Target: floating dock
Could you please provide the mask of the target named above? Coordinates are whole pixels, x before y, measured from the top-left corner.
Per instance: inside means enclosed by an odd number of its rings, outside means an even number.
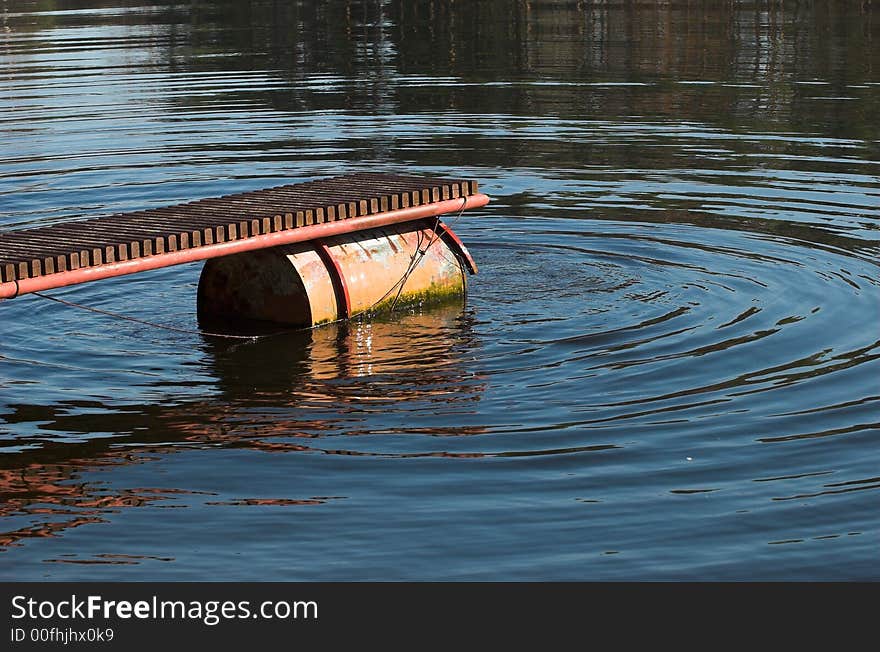
[[[359,173],[224,196],[170,206],[0,233],[0,299],[212,258],[203,270],[199,291],[199,313],[310,325],[346,318],[381,305],[464,291],[464,271],[476,273],[476,265],[464,245],[438,217],[486,205],[489,199],[473,180],[371,173]]]

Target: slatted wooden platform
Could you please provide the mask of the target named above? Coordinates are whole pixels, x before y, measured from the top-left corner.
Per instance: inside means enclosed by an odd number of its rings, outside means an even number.
[[[236,240],[322,223],[363,216],[477,194],[477,182],[468,180],[372,173],[359,173],[207,199],[166,207],[99,217],[43,227],[0,233],[0,281],[5,283],[62,272]]]

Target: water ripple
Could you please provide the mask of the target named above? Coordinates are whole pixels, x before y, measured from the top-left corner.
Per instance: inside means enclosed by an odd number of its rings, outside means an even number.
[[[617,9],[578,9],[603,19],[590,24],[567,6],[537,6],[525,20],[536,32],[471,40],[452,15],[426,29],[398,3],[349,3],[346,17],[329,5],[311,17],[292,5],[271,18],[257,2],[244,20],[230,3],[49,11],[29,1],[17,13],[3,12],[0,39],[0,229],[32,227],[353,171],[378,169],[477,178],[493,203],[453,224],[481,266],[464,302],[235,345],[87,314],[27,296],[0,304],[3,348],[0,358],[0,550],[10,561],[0,575],[105,578],[215,576],[220,568],[236,577],[423,577],[436,566],[452,577],[626,578],[713,577],[876,577],[875,510],[880,294],[880,169],[875,109],[880,86],[861,66],[843,81],[810,67],[813,57],[784,50],[790,40],[755,42],[751,20],[695,24],[681,44],[682,69],[605,32],[624,19]],[[194,331],[198,264],[58,291],[59,297]],[[247,564],[234,563],[206,531],[247,548]],[[483,48],[500,38],[518,57],[494,56]],[[616,68],[623,46],[633,49],[629,69]],[[778,71],[763,48],[783,48]],[[873,51],[858,38],[846,47],[866,56]],[[728,71],[705,59],[707,50],[724,58]],[[803,27],[784,12],[787,35]],[[290,37],[302,33],[329,37],[319,43]],[[256,531],[260,550],[245,543]]]

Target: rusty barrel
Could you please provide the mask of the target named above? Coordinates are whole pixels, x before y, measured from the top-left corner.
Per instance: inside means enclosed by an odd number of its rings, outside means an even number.
[[[400,223],[293,244],[251,251],[207,260],[201,275],[198,290],[198,310],[200,318],[238,320],[260,320],[302,327],[310,327],[360,315],[386,312],[464,295],[467,287],[467,273],[476,273],[476,266],[464,245],[446,225],[435,219]]]

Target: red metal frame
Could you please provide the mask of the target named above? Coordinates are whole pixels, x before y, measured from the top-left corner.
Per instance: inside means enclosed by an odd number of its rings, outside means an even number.
[[[304,226],[279,232],[159,254],[107,264],[62,272],[0,284],[0,299],[8,299],[24,294],[52,289],[145,271],[253,250],[307,241],[446,214],[484,206],[491,200],[485,194],[479,193],[473,195],[332,222]]]
[[[351,300],[347,283],[341,267],[329,248],[323,241],[317,240],[315,243],[315,250],[323,262],[330,276],[336,297],[337,313],[339,319],[347,319],[352,315]]]

